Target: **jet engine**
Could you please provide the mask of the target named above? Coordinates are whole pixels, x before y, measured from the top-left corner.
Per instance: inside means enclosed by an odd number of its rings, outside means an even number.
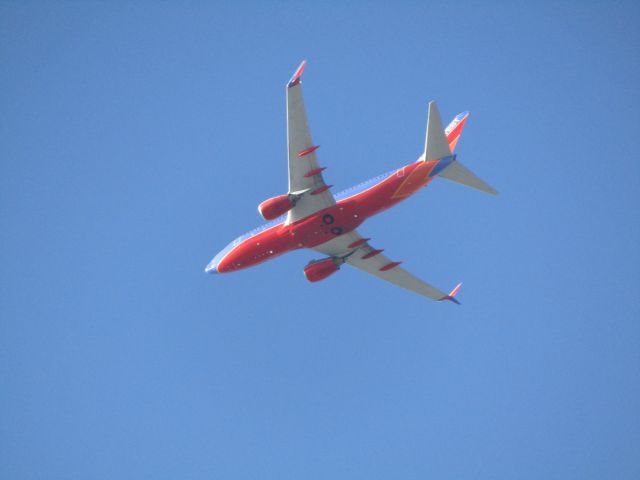
[[[338,262],[333,258],[325,258],[327,259],[313,261],[304,267],[304,274],[308,281],[315,282],[322,280],[339,270]]]
[[[272,220],[277,218],[292,209],[294,205],[294,203],[288,194],[276,196],[262,202],[258,207],[259,212],[265,220]]]

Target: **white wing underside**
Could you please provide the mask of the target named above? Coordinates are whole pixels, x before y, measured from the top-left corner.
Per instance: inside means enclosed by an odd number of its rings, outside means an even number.
[[[350,265],[386,281],[434,300],[441,300],[447,297],[446,293],[421,280],[399,266],[394,267],[386,271],[379,270],[392,262],[390,259],[381,253],[367,259],[361,258],[374,249],[366,243],[359,247],[348,248],[355,242],[363,238],[356,230],[337,237],[330,241],[313,248],[314,250],[330,256],[341,258],[345,257],[345,262]]]
[[[295,85],[286,87],[287,99],[288,166],[289,170],[289,194],[295,194],[305,192],[299,199],[292,210],[288,212],[286,223],[289,224],[336,204],[335,199],[329,190],[316,194],[310,193],[326,185],[321,173],[306,177],[305,175],[319,168],[316,151],[300,156],[301,152],[314,147],[308,125],[301,85],[298,81]]]
[[[290,224],[334,205],[336,201],[328,189],[323,189],[326,185],[320,171],[316,153],[309,129],[300,80],[305,65],[304,61],[286,86],[289,184],[289,194],[298,197],[295,206],[288,212],[286,224]],[[351,246],[363,238],[355,230],[331,240],[313,249],[329,256],[339,258],[352,266],[386,281],[434,300],[451,299],[458,287],[449,295],[414,276],[397,265],[385,270],[380,270],[391,264],[391,260],[381,253],[366,259],[362,257],[375,250],[363,240],[356,246]],[[442,129],[441,125],[432,124],[432,130]],[[450,153],[447,146],[441,148]],[[438,155],[440,151],[434,151],[433,155]],[[435,147],[428,147],[427,153]],[[429,108],[436,108],[435,104]]]

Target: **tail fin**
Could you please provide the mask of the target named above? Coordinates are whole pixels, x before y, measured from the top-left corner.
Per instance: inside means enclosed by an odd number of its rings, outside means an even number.
[[[445,130],[445,133],[451,152],[454,152],[455,148],[460,137],[465,124],[469,115],[469,112],[463,112],[456,116],[453,120],[447,127]]]
[[[454,181],[491,194],[497,195],[497,191],[456,160],[452,154],[468,116],[468,111],[458,115],[445,131],[442,127],[440,116],[436,103],[432,101],[429,105],[429,113],[427,127],[427,136],[424,157],[424,161],[435,160],[443,160],[434,169],[432,173],[449,180]]]
[[[438,108],[435,101],[430,101],[428,109],[427,129],[425,146],[424,159],[425,161],[438,160],[452,155],[442,124]]]

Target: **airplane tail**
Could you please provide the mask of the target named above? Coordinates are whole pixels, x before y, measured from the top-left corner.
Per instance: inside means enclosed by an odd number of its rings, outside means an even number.
[[[459,139],[463,127],[468,116],[468,111],[458,115],[450,125],[444,131],[436,102],[432,101],[429,105],[425,150],[423,161],[440,160],[431,172],[431,176],[438,175],[446,179],[495,195],[497,191],[456,160],[456,156],[452,153]]]
[[[455,148],[460,137],[465,124],[469,115],[469,111],[463,112],[456,116],[450,124],[446,127],[445,132],[447,139],[451,152],[454,152]]]

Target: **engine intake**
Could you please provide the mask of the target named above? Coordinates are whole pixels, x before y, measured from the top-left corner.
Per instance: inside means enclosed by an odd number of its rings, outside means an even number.
[[[273,220],[287,212],[293,208],[294,204],[289,195],[285,194],[285,195],[276,196],[262,202],[258,207],[259,212],[265,220]]]
[[[325,258],[327,259],[312,261],[304,268],[304,274],[308,281],[315,282],[325,279],[340,269],[334,258]]]

